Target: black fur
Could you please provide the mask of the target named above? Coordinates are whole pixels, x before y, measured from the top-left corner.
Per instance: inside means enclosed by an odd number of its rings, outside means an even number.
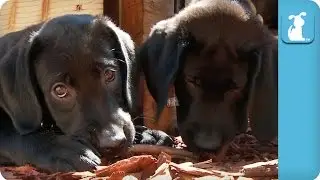
[[[148,134],[145,139],[140,137],[145,129],[136,132],[130,115],[134,117],[138,115],[139,101],[139,65],[135,58],[135,51],[134,44],[129,35],[117,27],[106,17],[86,15],[64,15],[17,32],[10,33],[0,38],[0,164],[11,164],[22,165],[27,163],[51,171],[79,171],[90,170],[101,163],[100,158],[105,153],[119,155],[124,152],[134,143],[152,143],[157,144],[165,139],[170,142],[169,136],[157,131],[153,134]]]

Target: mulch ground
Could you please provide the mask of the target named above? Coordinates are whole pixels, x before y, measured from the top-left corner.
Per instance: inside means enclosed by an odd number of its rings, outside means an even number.
[[[99,166],[94,172],[74,172],[49,174],[39,171],[31,166],[13,167],[0,167],[0,180],[2,178],[13,180],[20,179],[24,180],[41,179],[58,179],[77,180],[81,179],[86,180],[103,180],[107,179],[114,180],[118,180],[122,179],[129,180],[138,180],[142,179],[159,180],[168,180],[172,179],[179,180],[190,180],[194,179],[199,180],[213,180],[217,179],[232,180],[250,180],[248,179],[261,180],[278,179],[278,147],[277,142],[262,143],[257,141],[254,137],[248,134],[242,134],[237,136],[234,140],[228,147],[223,155],[218,158],[214,156],[200,156],[184,150],[185,146],[179,137],[175,137],[175,146],[171,148],[169,147],[164,147],[145,145],[137,145],[130,149],[127,159],[119,159],[111,163],[106,163],[105,166]]]

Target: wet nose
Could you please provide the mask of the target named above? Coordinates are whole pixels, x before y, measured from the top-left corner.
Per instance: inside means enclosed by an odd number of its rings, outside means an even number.
[[[127,142],[128,142],[123,130],[114,128],[110,130],[105,130],[98,134],[98,145],[99,149],[117,149],[121,150],[127,148],[128,144]]]
[[[202,127],[202,128],[195,130],[193,130],[193,144],[199,149],[210,151],[214,151],[220,148],[222,144],[223,139],[222,135],[218,130],[210,128],[205,127],[207,128]]]
[[[222,143],[222,138],[220,134],[215,132],[211,132],[210,134],[205,132],[198,132],[196,135],[194,140],[197,147],[202,149],[209,150],[214,150],[219,149]]]

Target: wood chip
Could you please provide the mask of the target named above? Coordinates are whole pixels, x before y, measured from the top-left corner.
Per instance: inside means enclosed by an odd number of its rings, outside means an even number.
[[[72,174],[72,176],[81,178],[90,177],[94,177],[95,175],[96,174],[89,171],[85,171],[83,172],[76,172]]]
[[[80,180],[115,180],[119,179],[132,180],[198,180],[214,179],[235,180],[269,180],[278,178],[278,148],[277,144],[268,142],[262,143],[258,142],[253,136],[247,134],[243,134],[236,137],[234,141],[230,143],[230,147],[226,149],[225,153],[220,153],[226,157],[212,160],[203,159],[203,162],[199,162],[199,155],[197,155],[185,150],[167,147],[150,145],[136,145],[129,150],[130,158],[120,160],[116,159],[110,159],[103,157],[110,165],[106,166],[98,166],[96,171],[92,172],[87,171],[83,172],[74,172],[49,174],[42,172],[37,169],[30,166],[12,167],[0,167],[1,174],[6,179],[33,179],[38,180],[42,179],[53,180],[57,179]],[[179,144],[183,145],[182,139],[177,139]],[[112,164],[115,160],[119,160]]]
[[[157,166],[158,167],[160,167],[163,163],[167,163],[171,162],[171,156],[164,152],[161,152],[158,157]]]
[[[129,149],[129,153],[136,154],[145,154],[158,155],[162,152],[164,152],[168,154],[173,158],[186,158],[194,160],[196,160],[199,158],[191,152],[185,150],[173,148],[172,147],[160,146],[153,145],[137,144],[139,145],[135,145]]]
[[[126,173],[132,173],[141,171],[149,166],[153,164],[156,164],[157,161],[153,156],[149,155],[143,155],[139,156],[134,156],[130,158],[122,160],[119,161],[113,164],[102,169],[98,170],[95,172],[97,177],[110,176],[113,172],[122,171]]]
[[[138,180],[140,179],[136,176],[132,175],[128,175],[126,176],[121,180]]]
[[[170,164],[171,168],[172,167],[177,171],[189,174],[196,176],[201,176],[214,175],[218,175],[218,174],[211,171],[209,171],[202,169],[193,167],[183,166],[178,166],[180,165],[172,162]]]
[[[119,180],[124,178],[126,174],[124,171],[116,171],[115,173],[114,171],[108,179],[109,180]]]
[[[171,180],[172,179],[169,167],[169,164],[167,163],[162,163],[164,164],[160,165],[160,167],[156,170],[154,175],[150,177],[150,180],[168,180],[166,179],[170,180],[169,179]]]
[[[278,174],[278,159],[274,160],[266,162],[260,162],[243,166],[243,169],[240,171],[243,172],[245,177],[268,177],[277,176]]]

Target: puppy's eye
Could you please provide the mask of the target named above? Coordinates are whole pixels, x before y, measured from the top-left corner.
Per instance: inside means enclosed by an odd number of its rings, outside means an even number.
[[[194,83],[198,86],[202,85],[201,84],[201,79],[197,77],[194,78]]]
[[[231,89],[237,89],[238,88],[236,83],[234,81],[230,80],[231,81],[228,81],[225,83],[228,88]]]
[[[69,94],[67,86],[62,83],[58,83],[53,86],[53,91],[54,95],[60,98],[64,98]]]
[[[115,71],[111,69],[106,69],[104,72],[104,74],[106,82],[110,82],[114,80],[115,78]]]
[[[199,77],[193,76],[187,76],[186,79],[187,82],[192,83],[192,84],[197,86],[201,86],[201,79]]]

